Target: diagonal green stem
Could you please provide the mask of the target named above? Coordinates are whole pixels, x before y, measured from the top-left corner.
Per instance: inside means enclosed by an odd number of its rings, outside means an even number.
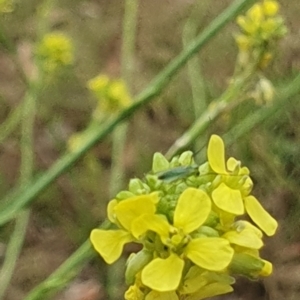
[[[189,79],[191,83],[192,94],[193,102],[193,106],[195,113],[195,118],[198,118],[201,114],[207,107],[207,100],[205,88],[205,84],[201,69],[201,62],[199,57],[195,56],[187,63]],[[185,25],[183,31],[182,37],[184,46],[188,45],[189,42],[195,38],[197,29],[197,24],[196,20],[200,17],[197,13],[197,6],[204,1],[200,0],[193,5],[195,9],[192,13]]]
[[[24,300],[34,300],[47,299],[61,289],[65,288],[66,284],[72,280],[80,271],[85,263],[95,256],[96,256],[96,252],[91,248],[90,240],[86,240],[62,265],[43,282],[32,290],[27,296]],[[108,229],[111,223],[108,221],[104,221],[100,227],[100,228],[104,229]]]
[[[129,108],[125,110],[112,120],[104,124],[97,131],[93,131],[85,144],[72,153],[68,153],[62,157],[46,172],[35,181],[27,186],[23,189],[18,189],[13,192],[4,199],[5,204],[0,209],[0,226],[4,224],[13,218],[19,210],[28,205],[48,186],[59,176],[66,171],[93,146],[98,142],[103,140],[106,136],[114,130],[116,126],[128,118],[138,109],[152,100],[155,96],[159,95],[169,82],[170,80],[188,60],[204,46],[213,36],[217,34],[224,25],[235,17],[241,10],[255,2],[255,0],[237,0],[215,19],[211,23],[190,45],[186,47],[184,51],[180,54],[151,82],[149,86],[136,97],[135,101]]]
[[[215,119],[221,115],[225,110],[230,109],[245,99],[244,95],[247,88],[251,82],[250,81],[251,77],[254,73],[256,69],[256,63],[253,63],[237,78],[232,79],[232,82],[225,92],[218,98],[212,102],[202,114],[195,121],[189,129],[178,139],[175,142],[171,147],[166,154],[166,156],[168,159],[182,151],[184,149],[197,139],[208,127]],[[241,99],[237,98],[241,97]]]

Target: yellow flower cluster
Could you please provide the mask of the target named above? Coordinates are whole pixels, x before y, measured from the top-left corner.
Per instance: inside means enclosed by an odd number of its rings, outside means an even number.
[[[249,170],[232,157],[225,161],[224,143],[219,136],[213,135],[209,141],[207,153],[208,161],[200,166],[195,166],[192,153],[188,151],[172,159],[170,163],[163,155],[156,153],[153,160],[152,173],[147,175],[145,180],[132,179],[129,184],[129,189],[121,192],[108,204],[107,213],[112,226],[109,230],[93,229],[90,238],[95,249],[109,265],[114,262],[121,256],[125,244],[132,242],[142,244],[141,250],[137,253],[131,254],[127,262],[126,279],[129,288],[125,294],[126,300],[152,300],[156,299],[167,300],[199,300],[233,291],[232,285],[235,281],[233,275],[243,275],[253,278],[270,275],[272,271],[272,263],[260,258],[259,251],[263,245],[263,232],[269,236],[275,233],[277,226],[276,220],[266,211],[255,197],[250,194],[253,184],[249,176]],[[247,215],[251,218],[252,222],[244,220]]]
[[[111,114],[119,112],[123,109],[131,104],[132,100],[130,96],[127,88],[124,81],[120,79],[112,80],[106,75],[99,75],[94,78],[88,81],[88,87],[93,93],[98,100],[98,104],[94,112],[94,118],[98,120],[102,119],[103,114]]]
[[[73,52],[73,46],[72,42],[69,37],[62,33],[58,32],[51,32],[53,33],[46,34],[38,45],[37,47],[36,54],[39,60],[40,65],[43,71],[47,73],[52,73],[56,71],[61,67],[72,64],[74,59]]]
[[[268,49],[270,42],[283,36],[286,32],[286,27],[284,26],[283,19],[278,15],[279,5],[277,1],[273,0],[264,0],[260,3],[257,3],[248,10],[245,16],[240,16],[237,18],[237,22],[243,32],[235,37],[240,51],[243,55],[244,60],[250,56],[252,52],[259,49],[265,51],[260,62],[260,67],[262,68],[266,67],[272,58],[272,54]]]

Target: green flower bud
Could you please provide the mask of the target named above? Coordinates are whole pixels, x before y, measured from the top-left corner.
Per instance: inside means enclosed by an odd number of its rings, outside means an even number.
[[[262,259],[258,258],[260,257],[255,257],[248,254],[242,253],[235,253],[231,262],[229,266],[229,270],[234,274],[236,274],[243,275],[252,279],[256,278],[260,273],[263,269],[265,264]]]
[[[217,230],[214,229],[208,226],[202,226],[196,231],[196,235],[201,234],[205,236],[206,237],[218,237],[220,236]],[[194,238],[194,235],[193,236]]]
[[[136,195],[131,192],[127,191],[122,191],[118,193],[115,198],[118,200],[123,200],[134,196]]]
[[[153,157],[152,170],[155,173],[163,171],[169,169],[170,164],[169,162],[161,153],[157,152],[156,152]]]
[[[199,169],[200,175],[203,175],[212,173],[213,171],[210,166],[208,162],[207,162],[203,163],[203,164],[199,166]]]
[[[193,164],[194,163],[193,156],[193,152],[191,151],[187,151],[183,152],[180,156],[178,161],[180,164],[180,165],[184,166],[188,166]]]
[[[183,183],[178,183],[180,184],[176,185],[175,194],[181,194],[184,190],[188,188],[188,186],[185,182],[181,182]]]
[[[126,284],[130,285],[134,283],[136,274],[142,270],[153,258],[153,253],[148,250],[144,249],[143,248],[140,252],[131,254],[128,259],[127,261],[127,265],[125,275]]]
[[[158,179],[159,178],[155,175],[149,174],[146,175],[146,180],[148,185],[151,190],[158,190],[160,189],[162,185],[162,181]]]
[[[135,194],[139,194],[140,190],[144,189],[144,187],[143,183],[140,179],[136,178],[132,179],[131,179],[129,183],[129,191]]]
[[[211,211],[209,215],[204,224],[204,226],[214,227],[218,225],[220,221],[220,219],[217,213],[213,211]]]

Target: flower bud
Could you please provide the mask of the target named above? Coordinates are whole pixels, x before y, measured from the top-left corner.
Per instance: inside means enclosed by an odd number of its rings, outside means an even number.
[[[253,279],[255,278],[262,273],[264,274],[264,270],[265,262],[261,259],[259,257],[255,257],[251,255],[243,253],[235,253],[231,262],[229,266],[229,270],[234,274],[237,274],[246,276]],[[266,273],[268,273],[267,270]]]
[[[152,170],[155,173],[169,169],[170,164],[166,158],[161,153],[157,152],[156,152],[153,157]]]
[[[136,274],[142,270],[153,258],[153,253],[148,250],[144,249],[143,248],[140,252],[131,254],[127,261],[127,265],[125,275],[126,282],[129,286],[130,285],[134,283]]]

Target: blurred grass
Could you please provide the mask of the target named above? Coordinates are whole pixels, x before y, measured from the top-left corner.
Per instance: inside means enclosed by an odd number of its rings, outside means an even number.
[[[38,105],[38,112],[35,131],[35,168],[37,173],[47,170],[64,150],[66,141],[71,134],[85,128],[95,103],[86,90],[86,80],[101,72],[116,76],[121,74],[120,59],[121,33],[123,8],[120,1],[77,1],[65,0],[59,2],[51,16],[51,28],[67,31],[72,37],[77,47],[77,56],[74,70],[68,69],[43,90]],[[32,250],[32,256],[38,256],[39,251],[46,252],[50,233],[57,236],[55,243],[59,244],[60,232],[67,237],[61,243],[59,250],[70,253],[81,242],[85,240],[90,229],[105,217],[104,205],[109,198],[108,179],[111,162],[111,140],[107,139],[104,143],[93,148],[88,156],[39,197],[39,201],[33,205],[33,218],[27,237],[26,249]],[[267,119],[239,138],[238,143],[234,143],[228,152],[242,160],[251,169],[260,199],[272,195],[273,201],[288,202],[288,238],[292,241],[299,237],[300,203],[299,199],[300,141],[298,122],[300,115],[299,95],[295,95]],[[125,169],[125,177],[140,176],[149,170],[153,151],[165,152],[173,142],[190,124],[194,117],[191,101],[192,93],[186,69],[180,72],[156,102],[136,114],[130,127],[123,162]],[[182,29],[191,12],[194,1],[176,1],[172,2],[155,0],[140,2],[137,38],[137,54],[134,64],[133,84],[132,89],[134,93],[141,91],[147,84],[182,48]],[[236,51],[231,34],[236,27],[232,22],[199,55],[209,100],[219,95],[232,71]],[[278,86],[283,86],[299,72],[300,66],[299,54],[300,48],[298,36],[299,20],[297,12],[299,4],[295,1],[281,2],[290,32],[278,49],[278,56],[268,74]],[[13,14],[4,16],[1,23],[18,47],[18,56],[25,65],[30,63],[25,54],[28,45],[36,38],[34,13],[39,1],[19,2]],[[0,90],[2,95],[0,105],[5,114],[1,114],[1,123],[17,106],[26,86],[6,51],[2,49],[0,53]],[[19,138],[19,131],[15,130],[1,146],[0,169],[0,191],[4,194],[16,183],[21,153],[16,148]],[[251,119],[251,114],[258,109],[252,102],[236,109],[228,119],[222,118],[210,126],[208,133],[216,132],[221,134],[227,132],[242,120]],[[198,11],[195,25],[200,31],[232,1],[198,2]],[[23,277],[17,286],[26,291],[35,284],[36,275],[27,268],[25,273],[20,270]],[[1,243],[5,243],[11,231],[9,224],[0,230]],[[19,267],[28,263],[21,255]],[[285,194],[284,200],[279,199],[281,193]],[[42,269],[46,262],[39,261]],[[270,202],[276,208],[279,204]]]

